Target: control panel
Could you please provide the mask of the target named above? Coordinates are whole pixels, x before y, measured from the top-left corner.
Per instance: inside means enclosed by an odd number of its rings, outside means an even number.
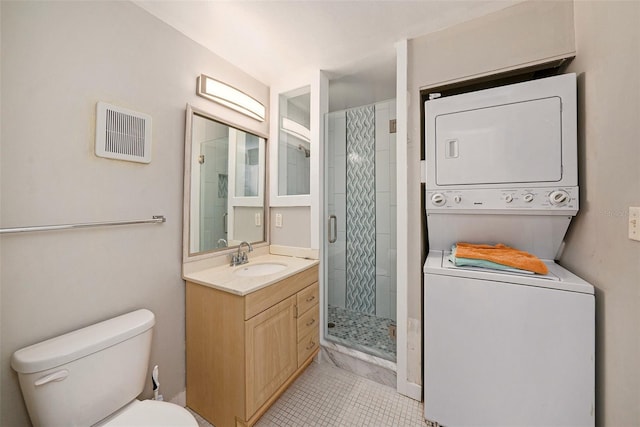
[[[518,210],[531,211],[536,210],[569,212],[578,210],[578,187],[544,188],[538,187],[534,188],[502,189],[479,189],[431,190],[426,192],[426,210],[432,212],[444,210],[462,210],[466,211],[475,210],[481,211],[486,210]]]

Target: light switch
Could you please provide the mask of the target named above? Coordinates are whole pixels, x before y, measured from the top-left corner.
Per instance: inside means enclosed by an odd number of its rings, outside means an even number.
[[[255,213],[255,226],[260,226],[261,224],[261,214],[259,213]]]
[[[629,239],[633,240],[640,241],[640,207],[629,207],[629,216],[628,235]]]
[[[279,228],[283,227],[282,226],[282,214],[278,213],[276,213],[275,218],[275,226]]]

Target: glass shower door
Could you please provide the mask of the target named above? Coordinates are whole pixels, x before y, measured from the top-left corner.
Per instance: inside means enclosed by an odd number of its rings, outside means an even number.
[[[327,259],[327,339],[390,360],[395,360],[395,251],[391,246],[391,227],[395,232],[395,221],[390,214],[396,207],[391,205],[390,188],[390,177],[395,175],[395,167],[391,170],[391,151],[389,126],[382,126],[389,119],[391,102],[356,108],[327,114],[327,131],[325,172],[327,177],[325,200],[328,234],[325,244]]]

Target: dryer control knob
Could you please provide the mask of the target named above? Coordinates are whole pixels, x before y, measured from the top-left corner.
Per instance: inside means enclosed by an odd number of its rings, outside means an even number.
[[[527,203],[531,203],[534,199],[534,195],[530,193],[528,193],[523,196],[523,200]]]
[[[551,192],[549,196],[549,199],[552,205],[557,206],[561,206],[565,204],[569,201],[570,197],[568,193],[566,191],[562,190],[557,190],[552,192]]]
[[[439,193],[436,193],[432,195],[431,199],[432,203],[436,206],[443,206],[446,202],[446,198],[443,194]]]
[[[513,195],[509,194],[508,194],[504,196],[504,201],[507,203],[511,203],[513,200]]]
[[[459,203],[463,200],[462,199],[460,195],[456,195],[454,198],[455,203]]]

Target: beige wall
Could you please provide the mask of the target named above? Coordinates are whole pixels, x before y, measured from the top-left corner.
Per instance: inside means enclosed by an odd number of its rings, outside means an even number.
[[[183,152],[186,103],[190,103],[223,119],[266,135],[268,122],[260,124],[195,96],[195,77],[203,72],[234,85],[268,105],[269,89],[248,75],[172,29],[130,2],[1,2],[2,72],[1,184],[2,198],[1,223],[2,227],[147,218],[159,213],[167,216],[166,224],[87,229],[2,236],[1,241],[1,426],[29,425],[15,374],[8,365],[12,352],[37,341],[141,307],[150,308],[157,316],[150,366],[160,365],[161,392],[170,400],[185,388],[184,285],[181,276]],[[149,165],[103,159],[94,155],[95,104],[99,99],[153,116],[153,158]],[[150,397],[149,385],[143,396]]]
[[[596,322],[597,326],[596,365],[596,402],[597,426],[640,426],[640,243],[627,238],[628,206],[640,206],[640,2],[598,2],[576,1],[575,6],[575,27],[577,54],[568,71],[578,73],[579,121],[579,136],[580,212],[573,222],[566,239],[566,247],[560,263],[596,286]]]
[[[272,207],[270,210],[270,243],[274,245],[286,246],[302,248],[311,248],[311,237],[310,208],[307,206],[297,206],[295,207]],[[276,214],[282,215],[282,227],[276,227]]]
[[[526,1],[471,21],[412,40],[411,47],[414,54],[414,65],[421,64],[420,69],[412,68],[416,72],[413,81],[421,87],[431,87],[523,67],[556,58],[570,56],[574,51],[573,10],[572,1]]]
[[[434,33],[423,36],[409,41],[408,86],[409,90],[408,137],[408,221],[410,230],[421,229],[421,219],[424,215],[420,205],[420,148],[421,144],[420,123],[420,89],[510,70],[571,55],[574,50],[573,9],[571,2],[561,1],[551,2],[524,2],[474,20]],[[424,237],[414,233],[409,235],[408,250],[408,321],[411,326],[408,347],[415,348],[417,344],[410,339],[421,339],[421,287],[422,273],[421,248]],[[409,352],[413,357],[408,363],[411,382],[422,384],[419,353]]]

